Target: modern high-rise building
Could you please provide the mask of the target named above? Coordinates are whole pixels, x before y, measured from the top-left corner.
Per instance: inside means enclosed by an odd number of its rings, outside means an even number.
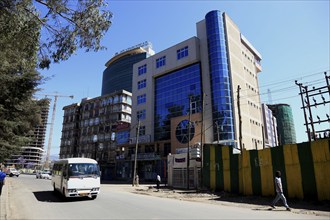
[[[125,90],[132,93],[132,74],[133,69],[132,68],[133,64],[145,59],[150,56],[154,54],[154,51],[152,50],[152,46],[150,42],[145,42],[129,48],[117,53],[105,64],[106,68],[103,73],[102,87],[102,91],[101,95],[111,94],[111,93],[122,90]]]
[[[114,178],[124,179],[128,178],[131,162],[131,153],[127,146],[130,140],[131,104],[132,78],[133,64],[142,60],[154,54],[151,43],[145,42],[128,48],[117,53],[105,64],[106,68],[103,73],[102,88],[102,95],[94,98],[84,98],[81,102],[63,107],[64,113],[60,153],[60,158],[73,157],[86,157],[96,159],[100,164],[103,173],[102,178],[107,179],[116,179]],[[116,164],[119,165],[117,170]]]
[[[205,19],[197,23],[197,35],[188,39],[137,63],[133,66],[132,126],[136,126],[140,122],[139,144],[149,146],[164,152],[170,149],[171,153],[181,152],[187,149],[187,145],[191,146],[200,143],[215,143],[231,145],[237,148],[241,146],[246,149],[263,148],[262,111],[260,103],[258,80],[258,74],[261,70],[261,55],[242,34],[237,26],[226,13],[218,11],[212,11],[206,14]],[[133,143],[137,138],[135,130],[131,129],[131,136]]]
[[[266,104],[262,104],[262,108],[264,124],[264,137],[265,147],[274,147],[279,145],[278,141],[277,128],[277,121],[272,112],[268,107]]]
[[[274,116],[276,117],[277,121],[279,145],[289,144],[293,144],[296,143],[296,135],[293,117],[292,110],[289,104],[274,104],[272,105],[268,105],[268,108],[272,111]]]
[[[135,169],[141,180],[153,182],[157,173],[166,181],[167,171],[167,157],[169,153],[174,153],[184,152],[190,146],[197,146],[208,143],[232,145],[236,148],[254,149],[263,147],[262,110],[260,103],[258,81],[258,74],[261,70],[261,55],[241,33],[236,24],[231,20],[227,14],[219,11],[210,11],[203,20],[197,23],[197,35],[156,54],[152,51],[148,44],[130,48],[117,54],[106,63],[106,69],[103,74],[102,91],[102,96],[110,95],[120,90],[132,92],[132,115],[130,127],[126,130],[131,134],[125,136],[129,141],[118,142],[119,133],[115,132],[115,149],[110,148],[106,151],[110,155],[115,155],[115,174],[111,174],[113,178],[131,179]],[[79,144],[78,156],[93,157],[96,147],[95,143],[100,143],[99,137],[93,138],[99,134],[103,135],[102,129],[94,125],[96,119],[95,113],[83,112],[80,105],[79,120],[79,141],[84,141]],[[68,138],[75,134],[73,130],[77,124],[71,125],[64,121],[61,148],[61,158],[72,154],[71,150],[75,149]],[[71,111],[69,106],[64,108],[65,112]],[[64,120],[70,120],[65,116]]]

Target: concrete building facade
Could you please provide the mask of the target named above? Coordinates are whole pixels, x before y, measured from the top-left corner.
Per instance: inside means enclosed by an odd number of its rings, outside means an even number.
[[[279,145],[290,144],[295,144],[296,142],[296,135],[293,117],[292,110],[289,104],[272,104],[272,105],[268,105],[268,108],[272,110],[273,115],[276,117],[277,121],[277,128],[278,133]]]
[[[117,148],[118,144],[129,142],[129,126],[131,119],[131,93],[124,90],[90,99],[86,98],[79,103],[72,104],[63,108],[64,112],[60,152],[59,158],[78,157],[83,157],[92,158],[98,161],[101,167],[103,179],[112,179],[116,177],[115,165],[116,157],[121,154],[125,154],[125,148],[124,150]],[[128,152],[126,148],[126,155]]]
[[[279,146],[277,130],[277,121],[272,112],[268,107],[266,104],[262,104],[262,108],[264,125],[264,137],[265,147],[272,147]]]
[[[171,47],[135,64],[133,70],[132,125],[136,125],[139,121],[146,132],[139,137],[146,143],[167,144],[171,145],[171,152],[175,153],[176,149],[186,147],[188,141],[184,133],[175,137],[171,136],[171,131],[183,132],[188,130],[187,120],[189,115],[192,117],[190,127],[194,126],[194,134],[190,133],[190,144],[197,142],[230,144],[236,147],[240,146],[239,139],[239,115],[237,103],[239,98],[242,124],[242,146],[247,149],[256,147],[263,148],[262,129],[262,118],[257,75],[261,70],[261,55],[241,33],[235,23],[224,13],[217,11],[211,11],[206,15],[205,19],[197,23],[197,37],[193,37]],[[172,141],[181,139],[185,139],[177,145]],[[147,70],[142,74],[138,71],[143,67]],[[136,135],[132,129],[131,136],[134,140]],[[145,82],[145,86],[141,88],[139,82]],[[238,86],[240,89],[240,97],[237,97]],[[143,118],[139,117],[139,112],[143,112]]]

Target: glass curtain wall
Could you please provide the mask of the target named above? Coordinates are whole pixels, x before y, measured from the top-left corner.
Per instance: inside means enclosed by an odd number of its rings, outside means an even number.
[[[154,128],[155,140],[169,140],[171,137],[171,131],[170,122],[171,118],[186,115],[188,115],[190,110],[189,109],[190,99],[193,107],[191,113],[201,112],[201,93],[202,95],[201,81],[200,64],[198,63],[165,75],[159,77],[155,79],[155,117]]]
[[[226,140],[234,140],[234,129],[233,116],[232,103],[230,79],[228,67],[226,42],[224,30],[224,25],[222,19],[221,11],[211,11],[205,16],[206,26],[208,47],[211,88],[213,119],[214,126],[213,132],[215,141],[221,141],[226,144],[233,145],[233,141],[226,142]]]

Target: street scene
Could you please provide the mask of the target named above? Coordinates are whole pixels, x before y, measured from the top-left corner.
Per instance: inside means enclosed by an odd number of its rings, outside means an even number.
[[[158,192],[154,183],[152,186],[147,184],[134,187],[129,184],[116,184],[106,183],[101,185],[101,195],[95,200],[76,198],[65,200],[57,194],[54,194],[49,179],[36,179],[34,175],[22,175],[18,178],[13,177],[9,179],[3,193],[1,200],[1,219],[8,219],[12,220],[19,219],[92,219],[329,219],[329,213],[325,210],[325,206],[318,206],[320,210],[312,210],[317,207],[310,204],[301,204],[297,203],[297,209],[294,205],[292,212],[287,212],[284,206],[280,205],[274,210],[270,209],[269,201],[256,198],[252,201],[235,202],[217,201],[220,197],[215,195],[211,196],[201,192],[196,196],[191,194],[190,199],[182,197],[179,192],[165,188],[164,184]],[[257,200],[267,204],[256,204]],[[194,195],[194,190],[189,192]],[[199,198],[203,195],[204,199]]]
[[[277,1],[209,1],[71,0],[0,0],[0,220],[73,219],[330,219],[330,0],[309,1],[299,0]]]

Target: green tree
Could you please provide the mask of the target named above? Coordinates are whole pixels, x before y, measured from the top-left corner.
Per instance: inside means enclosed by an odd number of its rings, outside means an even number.
[[[101,40],[109,28],[111,24],[112,13],[107,8],[107,3],[103,0],[17,0],[3,0],[0,3],[0,10],[12,13],[19,10],[21,17],[29,17],[30,20],[41,25],[42,35],[39,42],[38,59],[39,68],[49,68],[51,62],[59,62],[67,59],[79,48],[84,48],[87,52],[91,50],[96,52],[105,48],[101,44]]]
[[[104,48],[100,43],[102,38],[112,23],[110,21],[112,15],[109,11],[105,10],[106,5],[103,0],[43,0],[0,0],[0,102],[0,162],[6,158],[20,150],[20,148],[30,142],[34,127],[40,123],[40,105],[33,97],[38,87],[44,80],[37,70],[39,68],[49,68],[51,63],[66,60],[79,48],[85,48],[86,51],[97,51]]]
[[[23,17],[20,15],[21,11],[12,9],[3,11],[1,7],[0,20],[0,63],[0,119],[0,161],[2,161],[10,155],[15,153],[30,140],[27,136],[29,136],[33,130],[33,128],[38,122],[38,118],[36,114],[38,107],[32,97],[42,79],[36,69],[38,45],[40,33],[40,24],[32,20],[30,16]]]

